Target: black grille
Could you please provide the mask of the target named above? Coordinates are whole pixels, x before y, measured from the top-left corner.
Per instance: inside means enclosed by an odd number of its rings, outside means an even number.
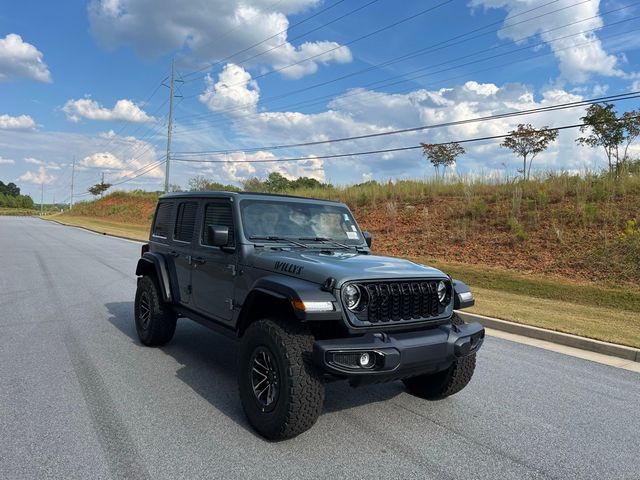
[[[419,281],[372,283],[362,285],[366,290],[368,301],[367,307],[364,311],[357,314],[359,320],[366,320],[373,323],[415,320],[435,317],[444,313],[444,308],[438,300],[437,289],[437,281]]]

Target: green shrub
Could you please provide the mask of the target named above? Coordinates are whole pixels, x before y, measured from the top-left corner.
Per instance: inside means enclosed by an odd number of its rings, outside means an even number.
[[[518,220],[517,218],[513,217],[509,217],[507,224],[511,230],[514,235],[515,240],[519,242],[523,242],[529,239],[528,233],[522,224]]]

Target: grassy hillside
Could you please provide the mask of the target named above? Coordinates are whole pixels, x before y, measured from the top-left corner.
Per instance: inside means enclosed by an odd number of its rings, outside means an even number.
[[[640,284],[640,174],[634,173],[617,180],[599,176],[580,176],[550,174],[532,181],[499,183],[485,180],[449,182],[435,181],[400,181],[381,184],[374,182],[345,187],[325,187],[291,190],[284,193],[345,201],[350,207],[363,228],[372,232],[376,252],[423,259],[430,262],[450,262],[502,268],[529,274],[543,275],[615,286],[623,283],[632,287]],[[158,193],[139,192],[116,192],[96,201],[80,203],[63,216],[95,218],[123,224],[147,226],[151,219]]]

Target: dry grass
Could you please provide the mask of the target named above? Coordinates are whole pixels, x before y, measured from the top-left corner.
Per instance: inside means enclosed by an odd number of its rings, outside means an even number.
[[[149,239],[149,225],[136,225],[102,219],[73,216],[66,214],[50,215],[43,218],[57,221],[64,224],[83,227],[99,233],[145,241]]]
[[[476,305],[467,311],[515,322],[614,343],[640,348],[640,316],[637,312],[613,308],[607,308],[575,304],[560,300],[552,300],[475,287],[471,288],[476,296]]]

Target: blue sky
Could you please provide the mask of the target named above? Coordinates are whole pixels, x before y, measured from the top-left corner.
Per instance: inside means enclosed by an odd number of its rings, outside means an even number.
[[[291,177],[305,175],[339,184],[394,178],[421,178],[433,173],[418,150],[325,160],[313,157],[504,134],[521,122],[554,126],[577,123],[583,108],[341,143],[275,150],[268,146],[339,138],[459,120],[640,90],[639,46],[640,2],[577,0],[467,0],[463,1],[323,0],[102,0],[69,2],[4,2],[0,10],[0,181],[13,181],[39,201],[41,184],[45,184],[45,201],[69,201],[72,159],[76,159],[76,200],[89,198],[82,194],[103,175],[120,189],[160,189],[163,185],[169,91],[165,86],[173,57],[177,65],[173,147],[176,158],[219,162],[171,162],[171,182],[186,187],[189,179],[199,174],[224,183],[241,183],[243,179],[276,171]],[[604,167],[603,153],[575,146],[576,131],[563,131],[558,141],[534,162],[534,170],[563,169],[578,171]],[[495,141],[470,144],[453,171],[468,176],[514,174],[520,162]],[[245,161],[306,157],[298,162],[249,163]],[[638,108],[636,99],[618,103],[619,112]],[[225,154],[180,154],[180,152],[234,150]]]

